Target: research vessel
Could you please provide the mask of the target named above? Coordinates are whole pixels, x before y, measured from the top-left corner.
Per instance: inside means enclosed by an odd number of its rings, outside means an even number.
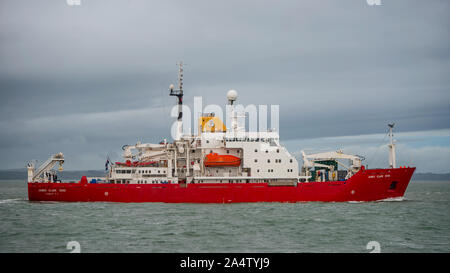
[[[301,151],[302,163],[301,168],[296,158],[281,144],[278,132],[271,130],[248,132],[238,125],[238,115],[235,109],[237,93],[234,89],[227,92],[227,103],[231,114],[230,118],[231,124],[227,127],[222,120],[213,113],[202,113],[198,120],[199,127],[197,134],[183,134],[183,68],[180,64],[177,88],[170,86],[170,95],[176,97],[178,108],[178,115],[176,123],[176,135],[173,141],[164,140],[158,143],[139,143],[123,146],[123,160],[116,162],[107,161],[105,175],[101,177],[82,177],[79,181],[65,182],[58,180],[56,166],[61,171],[65,159],[62,153],[53,154],[48,160],[38,167],[33,161],[28,164],[28,196],[30,201],[101,202],[156,202],[179,203],[226,203],[249,202],[300,202],[319,201],[328,202],[373,201],[403,198],[415,168],[407,166],[396,167],[395,144],[393,137],[393,124],[389,124],[389,167],[385,168],[370,169],[363,165],[363,156],[345,154],[341,150],[311,154]]]

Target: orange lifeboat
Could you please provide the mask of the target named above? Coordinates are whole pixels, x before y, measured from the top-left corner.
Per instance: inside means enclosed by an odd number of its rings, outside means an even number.
[[[220,155],[216,153],[211,153],[207,155],[206,155],[204,163],[205,167],[216,167],[229,166],[236,167],[240,166],[241,162],[241,158],[231,155]]]

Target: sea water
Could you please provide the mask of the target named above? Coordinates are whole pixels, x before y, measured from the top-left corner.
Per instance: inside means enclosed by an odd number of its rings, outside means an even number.
[[[75,243],[81,252],[354,252],[359,253],[370,252],[374,244],[379,246],[379,252],[450,252],[450,182],[422,181],[412,181],[404,198],[380,202],[359,202],[331,203],[316,202],[288,203],[195,204],[135,203],[108,203],[104,202],[86,203],[33,202],[27,201],[27,187],[24,181],[2,180],[0,184],[0,252],[70,252]]]

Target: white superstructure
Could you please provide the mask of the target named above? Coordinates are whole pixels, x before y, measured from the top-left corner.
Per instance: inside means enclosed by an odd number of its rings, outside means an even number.
[[[124,151],[123,156],[126,162],[113,164],[108,176],[109,180],[118,183],[177,183],[181,181],[189,183],[197,183],[210,182],[227,183],[231,180],[237,183],[242,182],[260,182],[264,180],[296,181],[298,177],[298,162],[279,142],[279,135],[275,132],[257,132],[215,131],[208,127],[211,120],[219,124],[219,120],[213,115],[209,114],[202,117],[201,124],[206,128],[197,135],[193,136],[182,136],[171,144],[166,141],[159,144],[140,144],[123,146]],[[240,165],[223,163],[219,166],[205,166],[207,155],[215,153],[219,156],[232,156],[240,159]]]

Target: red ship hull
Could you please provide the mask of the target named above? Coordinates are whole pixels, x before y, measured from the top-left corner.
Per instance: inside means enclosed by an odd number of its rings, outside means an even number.
[[[271,186],[267,183],[232,183],[228,184],[218,183],[208,183],[181,185],[177,184],[92,184],[70,183],[28,183],[28,193],[30,201],[96,202],[155,202],[178,203],[228,203],[251,202],[305,202],[312,201],[335,202],[358,201],[374,201],[392,198],[403,197],[415,168],[407,168],[385,169],[363,169],[345,181],[315,182],[300,182],[295,186]]]

